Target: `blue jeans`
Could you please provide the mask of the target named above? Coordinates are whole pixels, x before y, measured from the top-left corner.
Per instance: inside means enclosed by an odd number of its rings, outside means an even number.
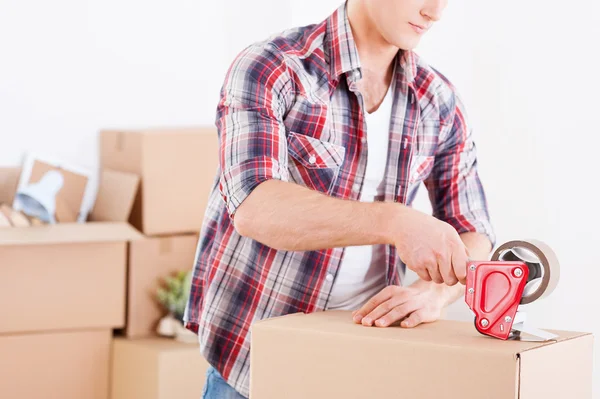
[[[209,367],[207,371],[205,384],[203,390],[202,399],[247,399],[239,393],[229,385],[228,385],[218,372],[213,367]]]

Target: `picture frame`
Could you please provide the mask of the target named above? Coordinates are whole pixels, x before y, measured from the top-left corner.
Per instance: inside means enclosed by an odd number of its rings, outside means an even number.
[[[58,223],[69,222],[85,223],[93,207],[95,199],[97,178],[91,170],[51,156],[30,152],[25,155],[21,173],[17,187],[17,193],[21,192],[28,186],[40,182],[42,177],[49,171],[58,171],[63,178],[63,184],[56,194],[55,199],[57,204],[56,217]],[[13,203],[13,209],[21,211],[24,207],[16,194]]]

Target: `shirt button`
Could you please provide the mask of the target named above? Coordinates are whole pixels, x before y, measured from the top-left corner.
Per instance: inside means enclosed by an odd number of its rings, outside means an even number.
[[[316,157],[313,155],[312,154],[309,158],[309,163],[311,164],[315,164],[316,162]]]
[[[363,144],[367,142],[367,139],[364,137],[363,136],[360,140],[362,144],[363,142]]]
[[[330,282],[333,281],[333,277],[334,278],[332,274],[330,274],[330,273],[326,275],[326,280]]]
[[[229,99],[225,99],[223,102],[224,107],[225,106],[229,106],[230,105],[230,101]]]
[[[352,191],[357,192],[359,192],[360,188],[360,185],[358,184],[354,184],[352,187]]]

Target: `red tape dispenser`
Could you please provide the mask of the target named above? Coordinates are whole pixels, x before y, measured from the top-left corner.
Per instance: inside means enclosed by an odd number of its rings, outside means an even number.
[[[557,285],[559,277],[559,265],[555,254],[545,243],[535,240],[525,240],[521,241],[510,241],[500,246],[494,253],[490,261],[472,261],[467,264],[467,276],[465,301],[475,316],[475,327],[482,334],[501,339],[523,339],[520,333],[525,333],[534,337],[533,341],[543,341],[555,339],[557,335],[529,326],[526,322],[526,315],[521,306],[549,295]]]

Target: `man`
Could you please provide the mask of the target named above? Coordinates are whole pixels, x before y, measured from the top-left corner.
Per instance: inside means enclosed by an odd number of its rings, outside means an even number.
[[[463,295],[467,258],[486,259],[495,243],[483,189],[476,168],[475,146],[460,99],[447,79],[411,52],[445,7],[446,0],[349,0],[321,24],[291,30],[245,49],[234,61],[226,77],[218,107],[216,122],[220,138],[220,168],[210,200],[200,238],[192,289],[186,315],[186,327],[198,333],[202,353],[212,366],[207,376],[204,398],[241,398],[249,395],[250,327],[256,320],[293,313],[338,309],[354,310],[348,321],[382,328],[400,320],[403,328],[437,320],[443,308]],[[409,208],[421,181],[429,191],[434,217]],[[405,265],[421,277],[413,285],[401,287]]]

